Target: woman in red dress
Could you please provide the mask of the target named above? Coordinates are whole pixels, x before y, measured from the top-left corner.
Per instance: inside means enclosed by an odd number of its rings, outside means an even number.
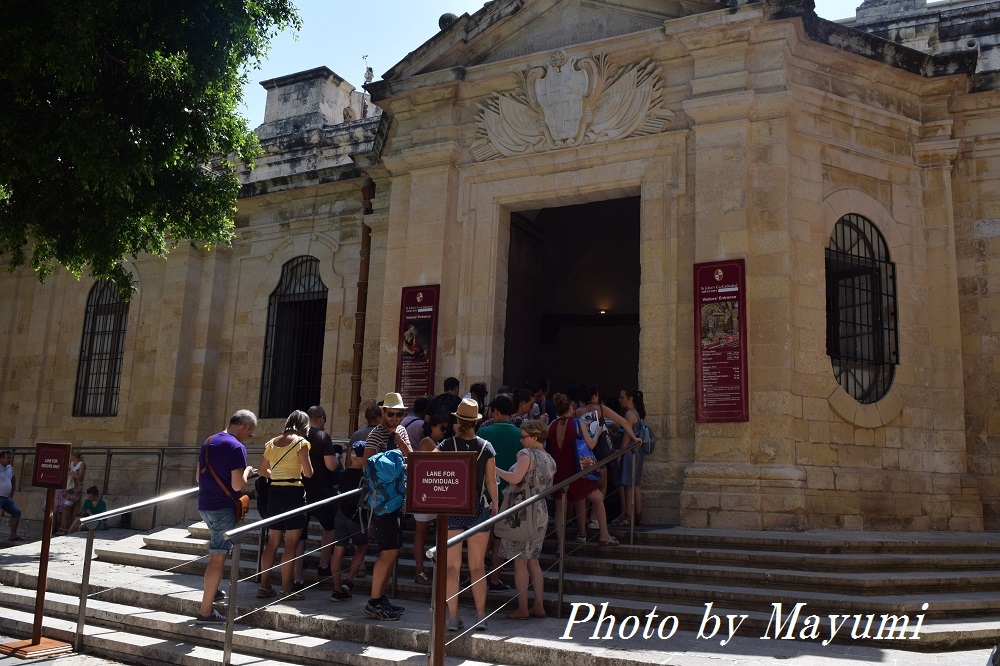
[[[582,438],[591,450],[597,442],[587,428],[581,427],[579,420],[574,415],[575,409],[573,404],[565,394],[557,393],[552,397],[559,418],[550,425],[546,445],[546,449],[556,463],[556,470],[552,484],[557,484],[576,474],[580,469],[576,448],[576,438]],[[599,545],[604,546],[618,546],[618,541],[608,533],[605,510],[603,504],[604,496],[595,480],[581,478],[571,483],[568,489],[569,499],[573,504],[578,528],[577,543],[586,543],[586,504],[588,500],[595,504],[595,512],[599,525]],[[557,516],[562,516],[562,492],[558,492],[553,494],[557,502]]]

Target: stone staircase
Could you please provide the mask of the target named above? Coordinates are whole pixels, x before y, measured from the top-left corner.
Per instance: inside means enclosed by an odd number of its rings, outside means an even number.
[[[557,564],[555,539],[548,542],[542,557],[549,619],[519,623],[502,617],[513,608],[512,593],[490,593],[488,609],[500,611],[490,619],[490,632],[471,632],[448,645],[449,663],[475,663],[619,666],[663,662],[677,645],[662,638],[676,625],[689,641],[724,652],[731,625],[739,638],[824,646],[835,632],[832,645],[858,650],[862,645],[882,649],[948,653],[989,647],[1000,641],[1000,534],[815,532],[803,533],[765,533],[646,527],[637,529],[635,546],[626,545],[628,533],[618,532],[623,545],[614,548],[568,543],[563,620],[556,619]],[[94,653],[137,663],[220,663],[222,630],[192,624],[200,596],[208,533],[202,522],[140,534],[124,529],[98,533],[87,618],[86,648]],[[370,577],[358,581],[352,602],[330,602],[330,580],[316,577],[317,553],[306,557],[306,601],[263,605],[255,598],[256,539],[244,540],[237,601],[239,615],[232,663],[426,663],[430,587],[415,584],[411,549],[401,551],[396,598],[408,609],[400,623],[379,623],[363,617]],[[53,539],[46,604],[46,634],[65,638],[75,629],[84,536]],[[0,628],[29,634],[37,574],[37,559],[9,555],[28,546],[0,550],[0,603],[5,609]],[[306,549],[318,548],[320,534],[314,525]],[[512,586],[512,567],[507,566],[502,577]],[[654,640],[641,640],[644,629]],[[634,622],[638,635],[628,636]]]

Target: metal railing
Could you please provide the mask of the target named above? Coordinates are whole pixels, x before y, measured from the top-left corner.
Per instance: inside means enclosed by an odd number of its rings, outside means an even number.
[[[233,539],[253,530],[260,530],[261,536],[260,550],[262,550],[264,530],[273,524],[320,507],[360,494],[360,487],[298,508],[229,530],[225,534],[226,539],[233,543],[230,591],[229,595],[223,663],[227,666],[231,663],[233,631],[237,609],[236,604],[242,545],[242,539]],[[155,508],[162,503],[194,495],[200,489],[195,486],[97,514],[80,518],[80,525],[87,529],[85,555],[82,576],[74,650],[79,652],[82,647],[91,564],[93,556],[94,529],[100,521],[145,508]],[[597,470],[606,468],[630,451],[635,451],[642,445],[641,441],[621,448],[610,456],[560,482],[489,518],[483,522],[448,539],[446,548],[462,544],[473,535],[486,531],[508,516],[520,511],[566,488],[575,481]],[[556,528],[559,547],[559,559],[557,617],[561,618],[564,593],[565,561],[565,530],[569,499],[567,491],[563,497],[561,515],[556,518]],[[394,595],[397,587],[397,567],[394,565],[390,584]],[[426,556],[436,563],[437,545],[426,550]],[[635,520],[630,525],[629,544],[634,546]],[[637,457],[632,457],[632,477],[634,480]],[[444,631],[444,627],[434,627],[432,622],[432,631]],[[438,576],[440,567],[434,566],[434,578]],[[634,485],[629,488],[633,495],[634,507]],[[258,559],[257,575],[261,573]],[[437,529],[448,529],[445,524]]]
[[[551,495],[564,489],[574,482],[595,471],[605,468],[622,457],[625,453],[636,450],[643,444],[640,440],[628,446],[624,446],[610,456],[558,483],[489,518],[481,523],[462,532],[447,540],[447,549],[459,545],[475,534],[490,530],[492,526],[513,514],[523,510],[536,502],[543,500]],[[565,529],[569,498],[568,491],[562,497],[562,515],[556,517],[556,526],[559,551],[559,564],[557,618],[561,618],[562,611],[565,568]],[[437,545],[426,550],[426,556],[432,560],[436,560]],[[631,520],[629,544],[634,546],[635,521]],[[634,480],[637,456],[632,456],[632,477]],[[633,507],[635,487],[634,484],[629,491],[633,493]],[[435,566],[434,571],[436,576],[439,567]]]
[[[230,530],[225,533],[225,538],[232,542],[233,546],[228,605],[223,661],[224,666],[229,666],[231,662],[233,632],[237,610],[236,605],[238,583],[240,579],[239,568],[242,545],[242,539],[234,539],[252,530],[261,529],[261,546],[259,550],[263,550],[263,530],[273,524],[298,515],[312,511],[316,508],[341,501],[350,497],[360,494],[361,490],[358,488],[297,508]],[[392,588],[395,592],[396,580],[396,571],[394,567],[393,572]],[[278,567],[285,563],[283,558]],[[296,559],[305,555],[291,558]]]
[[[93,550],[94,532],[98,522],[104,520],[140,509],[157,506],[162,503],[196,494],[200,488],[196,487],[176,491],[157,497],[123,507],[80,518],[80,525],[87,528],[87,532],[83,570],[80,591],[76,634],[74,642],[74,648],[76,652],[81,652],[86,609],[86,603],[89,593],[89,581]]]

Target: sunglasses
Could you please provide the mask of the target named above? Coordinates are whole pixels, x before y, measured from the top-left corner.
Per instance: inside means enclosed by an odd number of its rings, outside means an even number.
[[[404,411],[396,411],[384,410],[385,416],[389,418],[396,418],[400,417],[404,415]]]

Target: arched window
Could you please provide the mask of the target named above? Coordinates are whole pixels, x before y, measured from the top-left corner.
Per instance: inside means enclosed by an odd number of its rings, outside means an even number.
[[[834,228],[826,255],[827,316],[827,353],[831,358],[835,377],[842,388],[859,402],[866,404],[877,402],[886,394],[892,383],[895,367],[899,363],[895,266],[890,260],[888,248],[882,235],[870,220],[855,213],[841,217]]]
[[[295,409],[305,410],[319,402],[322,376],[322,365],[328,291],[319,274],[319,260],[310,256],[299,256],[284,264],[279,284],[270,296],[269,302],[260,401],[261,418],[284,418]]]
[[[85,314],[73,409],[73,416],[117,416],[120,381],[129,304],[121,299],[116,287],[109,281],[101,281],[94,285],[89,294]]]

